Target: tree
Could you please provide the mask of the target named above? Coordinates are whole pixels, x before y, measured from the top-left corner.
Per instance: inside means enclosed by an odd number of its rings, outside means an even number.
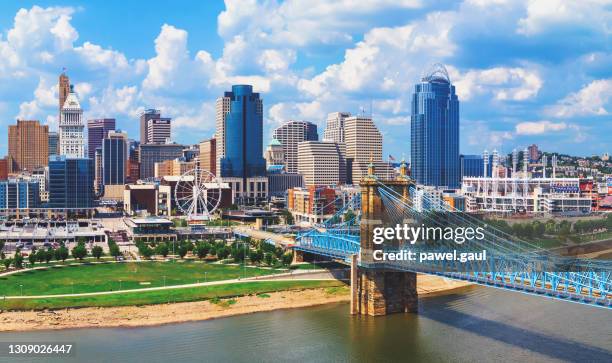
[[[186,245],[185,244],[181,244],[183,245],[179,246],[178,251],[179,256],[182,260],[184,258],[188,251],[188,249]]]
[[[104,254],[103,250],[101,246],[94,246],[91,252],[93,257],[94,256],[98,261]]]
[[[292,252],[288,252],[282,255],[282,264],[286,266],[290,265],[293,260],[293,254]]]
[[[0,252],[2,252],[5,244],[5,241],[0,241]]]
[[[2,262],[6,270],[8,270],[11,265],[12,263],[13,265],[13,258],[5,258],[7,259],[3,259]]]
[[[47,254],[45,250],[41,248],[37,251],[35,256],[37,261],[38,262],[43,263],[41,262],[45,262],[46,256]]]
[[[55,257],[57,261],[61,260],[63,263],[69,256],[69,252],[67,248],[62,244],[59,248],[55,250]]]
[[[158,244],[155,249],[155,253],[164,257],[164,258],[167,257],[168,253],[169,253],[169,249],[167,244],[162,242],[163,243]]]
[[[217,249],[217,253],[216,251],[217,256],[219,259],[223,259],[227,258],[230,254],[230,248],[227,246],[223,246],[218,248]]]
[[[283,253],[283,249],[280,247],[276,247],[274,253],[276,258],[279,259],[282,257]]]
[[[258,250],[251,251],[249,255],[249,257],[253,263],[259,263],[263,260],[264,254],[263,250],[261,249],[256,249]]]
[[[115,258],[115,259],[121,255],[121,252],[119,248],[116,244],[109,246],[110,254],[111,256]]]
[[[206,257],[208,254],[210,250],[211,246],[207,243],[199,243],[196,247],[195,253],[197,254],[198,258],[202,259]]]
[[[79,243],[79,244],[73,248],[71,252],[72,256],[76,259],[83,260],[87,255],[87,250],[84,244],[80,242]]]
[[[35,252],[33,251],[29,254],[28,259],[28,260],[32,266],[34,266],[38,259]]]
[[[139,249],[140,255],[147,259],[150,259],[153,254],[154,251],[149,247],[147,246],[142,247],[144,248]]]
[[[54,252],[52,248],[50,246],[47,251],[45,253],[45,262],[48,263],[52,260],[53,260],[54,256]]]
[[[272,253],[265,253],[264,257],[264,261],[266,264],[266,265],[270,266],[272,265],[272,261],[273,257]]]
[[[14,256],[13,260],[13,264],[15,268],[19,269],[23,267],[23,256],[21,255],[21,251],[18,249],[17,249]]]

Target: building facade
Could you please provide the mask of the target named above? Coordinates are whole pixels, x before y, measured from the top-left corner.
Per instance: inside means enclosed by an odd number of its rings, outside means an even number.
[[[285,163],[284,152],[282,144],[276,139],[272,139],[268,145],[264,153],[264,158],[266,162],[266,167],[269,172],[271,168],[276,168],[280,167],[284,169],[286,167]]]
[[[411,176],[419,185],[442,186],[450,188],[459,188],[460,184],[459,129],[459,101],[455,92],[455,88],[451,83],[446,70],[442,65],[435,65],[433,69],[415,86],[412,98],[411,113]]]
[[[70,86],[70,81],[68,76],[63,72],[59,75],[58,88],[59,100],[58,111],[58,115],[61,120],[61,111],[70,92],[71,87]]]
[[[295,224],[302,225],[312,225],[318,223],[322,223],[333,217],[336,211],[335,198],[336,200],[336,191],[332,188],[321,186],[310,186],[306,188],[292,188],[287,191],[287,208],[294,218]]]
[[[460,155],[460,163],[461,177],[480,177],[484,176],[484,158],[480,155]]]
[[[216,138],[212,138],[207,140],[200,142],[199,147],[199,154],[198,165],[200,169],[206,170],[216,175],[217,171],[217,158],[216,153],[217,149]]]
[[[140,143],[143,144],[155,143],[160,144],[166,144],[171,138],[171,119],[169,118],[161,117],[161,111],[156,109],[146,109],[140,116]]]
[[[298,144],[303,141],[318,141],[318,137],[317,126],[311,122],[303,121],[295,121],[291,120],[276,128],[273,132],[273,138],[279,142],[282,147],[285,168],[285,172],[293,174],[298,172],[297,162],[298,156]]]
[[[347,112],[335,112],[328,114],[326,126],[323,137],[323,141],[330,141],[338,143],[342,143],[345,141],[344,136],[344,120],[352,115]]]
[[[115,131],[108,133],[106,138],[102,140],[102,168],[103,174],[102,183],[104,186],[111,185],[121,185],[125,184],[127,176],[127,167],[128,153],[127,134],[122,132],[116,132]]]
[[[178,159],[168,160],[161,162],[155,164],[155,178],[161,178],[165,176],[180,176],[196,168],[196,160],[189,161],[185,161],[182,157]]]
[[[94,177],[95,173],[93,160],[88,158],[70,158],[62,155],[49,157],[49,207],[55,209],[84,210],[94,208]]]
[[[305,141],[298,144],[298,173],[303,175],[305,186],[328,185],[333,185],[344,184],[346,181],[345,145],[339,143],[323,141]]]
[[[31,179],[31,180],[12,178],[4,181],[0,181],[0,209],[23,210],[32,209],[41,207],[40,193],[39,192],[40,189],[38,181]]]
[[[51,130],[48,134],[48,154],[49,156],[54,155],[58,155],[59,153],[59,134],[56,132],[51,132]]]
[[[18,120],[16,125],[9,125],[8,130],[8,147],[9,173],[18,173],[24,171],[32,171],[37,168],[47,166],[48,162],[48,125],[40,125],[39,121],[22,120]]]
[[[71,85],[70,91],[62,107],[59,125],[60,143],[60,155],[77,158],[82,158],[86,157],[85,152],[84,129],[84,124],[82,119],[83,111],[81,107],[76,94],[72,86]]]
[[[376,126],[372,118],[368,116],[353,116],[344,118],[344,142],[346,146],[347,180],[347,184],[358,184],[362,177],[367,176],[368,163],[375,163],[375,175],[381,178],[389,178],[394,175],[393,169],[389,164],[384,162],[382,158],[382,135]]]
[[[155,175],[155,163],[159,163],[167,160],[171,160],[182,157],[184,146],[179,144],[140,144],[139,149],[139,153],[140,173],[139,178],[142,179],[153,178]]]
[[[87,124],[88,134],[88,158],[94,159],[95,155],[95,151],[97,148],[102,146],[102,142],[108,135],[109,131],[114,131],[116,127],[116,123],[115,119],[111,118],[106,118],[104,119],[98,119],[88,120]]]

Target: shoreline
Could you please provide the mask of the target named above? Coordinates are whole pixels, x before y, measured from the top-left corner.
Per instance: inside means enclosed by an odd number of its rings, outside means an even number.
[[[94,307],[39,311],[0,311],[0,333],[66,329],[99,328],[129,328],[146,327],[208,320],[240,315],[288,309],[303,308],[335,303],[348,303],[350,299],[350,287],[324,288],[280,291],[259,295],[249,295],[233,298],[221,299],[218,303],[210,300],[140,306]],[[430,297],[459,292],[472,284],[465,282],[446,279],[436,276],[418,275],[417,286],[419,297]]]

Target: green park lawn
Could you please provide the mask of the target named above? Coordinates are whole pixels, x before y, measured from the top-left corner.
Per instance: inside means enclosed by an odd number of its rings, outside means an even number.
[[[174,262],[130,262],[57,266],[39,270],[28,270],[15,274],[0,277],[0,298],[4,296],[66,294],[95,292],[134,289],[186,284],[241,278],[258,276],[281,272],[279,270],[251,267],[244,268],[236,265],[225,265],[204,263],[199,261],[176,261]]]
[[[329,293],[334,294],[347,291],[342,282],[333,280],[311,281],[254,281],[207,286],[151,291],[138,291],[115,294],[80,297],[63,297],[39,299],[11,299],[5,300],[0,297],[0,310],[33,310],[90,307],[101,307],[143,305],[207,300],[217,298],[229,298],[246,295],[263,294],[278,291],[294,290],[318,288],[327,288]]]

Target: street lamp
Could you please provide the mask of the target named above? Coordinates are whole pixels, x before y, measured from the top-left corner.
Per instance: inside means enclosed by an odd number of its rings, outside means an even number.
[[[165,288],[166,284],[166,275],[163,275],[163,285]]]
[[[23,296],[23,285],[22,284],[18,285],[20,286],[21,296]]]
[[[207,272],[204,272],[205,276],[205,281],[204,281],[206,284],[207,280]]]

